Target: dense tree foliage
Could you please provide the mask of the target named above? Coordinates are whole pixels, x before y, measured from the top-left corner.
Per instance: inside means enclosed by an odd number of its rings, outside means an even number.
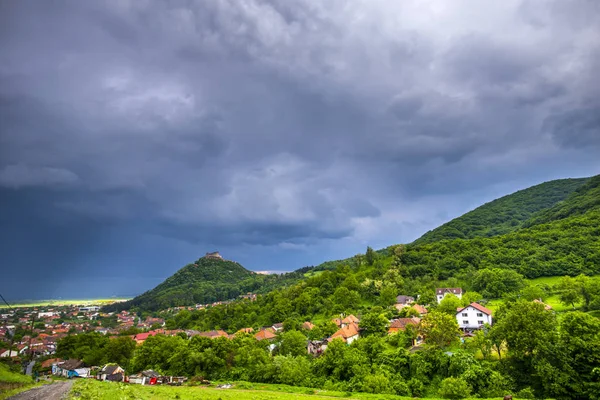
[[[106,363],[117,363],[123,367],[127,368],[135,350],[136,344],[131,338],[126,336],[110,339],[103,335],[96,333],[88,333],[84,334],[67,336],[59,341],[57,346],[56,355],[64,359],[79,359],[90,365],[102,365]]]
[[[530,218],[542,210],[550,208],[563,200],[586,183],[588,178],[581,179],[568,179],[556,180],[540,184],[500,198],[485,204],[428,232],[414,242],[414,244],[423,244],[448,239],[468,239],[494,236],[512,232],[518,229]]]
[[[582,215],[592,210],[600,209],[600,174],[586,180],[585,184],[578,188],[562,202],[558,202],[553,206],[541,211],[524,223],[526,227],[558,220],[578,215]]]

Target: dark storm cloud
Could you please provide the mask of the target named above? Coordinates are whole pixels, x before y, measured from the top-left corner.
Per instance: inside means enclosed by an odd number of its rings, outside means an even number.
[[[571,110],[563,113],[552,115],[545,120],[545,127],[559,145],[569,148],[587,148],[589,147],[596,148],[600,147],[600,106]]]
[[[490,198],[546,179],[598,173],[598,84],[595,76],[600,62],[597,21],[600,17],[598,2],[516,1],[488,4],[472,1],[426,4],[419,1],[346,2],[233,0],[197,2],[4,2],[0,3],[0,190],[3,197],[2,253],[5,261],[36,270],[43,260],[61,272],[104,267],[109,274],[130,273],[142,264],[151,271],[160,271],[165,259],[190,260],[214,247],[223,248],[258,270],[290,269],[320,260],[350,255],[370,244],[385,244],[411,240],[444,220]]]

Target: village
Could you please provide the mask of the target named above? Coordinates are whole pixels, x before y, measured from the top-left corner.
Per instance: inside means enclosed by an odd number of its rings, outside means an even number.
[[[0,357],[21,361],[25,367],[31,361],[39,360],[35,374],[60,376],[67,378],[94,378],[100,380],[124,382],[135,384],[165,384],[178,385],[186,381],[187,377],[173,376],[164,376],[153,370],[147,370],[129,376],[121,366],[113,364],[93,366],[76,359],[63,360],[55,357],[58,341],[70,335],[94,332],[113,338],[128,336],[140,347],[149,337],[158,335],[179,336],[188,339],[196,336],[214,339],[223,338],[232,339],[241,334],[253,336],[257,341],[267,341],[269,350],[275,350],[277,337],[284,329],[284,323],[278,323],[257,329],[250,327],[240,329],[232,334],[223,330],[201,331],[186,329],[166,329],[165,318],[149,316],[143,319],[128,311],[116,313],[103,313],[99,306],[89,304],[4,309],[0,316]],[[387,334],[391,335],[410,329],[415,332],[410,351],[418,351],[424,339],[417,333],[422,317],[428,313],[427,307],[421,304],[412,296],[398,295],[394,307],[408,317],[389,319]],[[331,320],[339,329],[328,337],[316,340],[307,340],[306,352],[316,357],[324,353],[331,341],[337,339],[349,345],[361,336],[360,318],[354,315],[342,315]],[[492,311],[475,302],[456,310],[456,320],[464,338],[473,336],[473,332],[493,324]],[[464,291],[460,288],[438,288],[435,293],[438,305],[448,295],[461,299]],[[159,314],[166,316],[175,314],[181,311],[208,308],[232,301],[198,305],[191,307],[172,307]],[[255,301],[258,295],[250,293],[239,296],[240,300]],[[311,331],[316,325],[306,320],[301,326],[302,331]],[[35,369],[23,368],[30,374]]]

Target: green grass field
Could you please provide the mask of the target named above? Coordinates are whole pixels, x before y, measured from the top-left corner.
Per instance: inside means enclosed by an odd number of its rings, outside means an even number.
[[[30,376],[24,375],[19,373],[13,372],[4,364],[0,363],[0,400],[6,399],[8,397],[35,386],[34,382]]]
[[[90,379],[84,380],[76,380],[70,394],[69,400],[102,400],[125,399],[154,400],[180,399],[185,400],[258,400],[328,399],[345,398],[371,400],[399,400],[412,398],[393,395],[384,395],[338,392],[307,388],[291,387],[284,385],[276,385],[241,383],[230,389],[219,389],[214,387],[194,386],[145,386],[108,382],[102,382]]]
[[[44,306],[56,306],[79,305],[100,305],[98,306],[114,303],[112,302],[130,300],[130,298],[110,298],[108,299],[66,299],[44,300],[35,301],[11,302],[12,307],[19,308],[39,307]],[[4,304],[1,304],[0,309],[8,307]]]

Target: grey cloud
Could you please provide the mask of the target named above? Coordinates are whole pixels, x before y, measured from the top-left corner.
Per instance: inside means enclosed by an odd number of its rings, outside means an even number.
[[[572,3],[503,2],[493,6],[468,2],[446,3],[435,10],[417,1],[371,3],[336,1],[233,0],[216,2],[175,1],[166,3],[124,2],[4,2],[0,7],[0,184],[22,217],[50,232],[59,224],[90,233],[82,236],[94,241],[113,235],[144,244],[147,231],[171,247],[167,253],[230,243],[261,249],[287,243],[307,251],[347,248],[350,255],[369,241],[388,243],[409,238],[390,238],[382,226],[400,225],[425,227],[424,219],[433,226],[448,207],[446,199],[430,206],[441,209],[423,216],[401,214],[404,203],[437,196],[449,196],[454,204],[464,204],[469,194],[501,183],[524,182],[519,171],[531,171],[529,177],[551,179],[577,163],[581,172],[600,167],[594,157],[597,147],[597,107],[585,106],[599,94],[594,75],[600,62],[595,17],[599,8],[589,2]],[[126,257],[128,251],[105,239],[103,245]],[[42,203],[31,198],[34,188]]]
[[[15,188],[34,186],[40,186],[51,187],[75,184],[78,180],[77,175],[66,169],[41,166],[35,166],[19,164],[15,165],[8,165],[0,170],[0,186]]]
[[[577,148],[600,147],[600,107],[594,107],[592,106],[552,115],[546,118],[544,122],[544,128],[560,146],[568,148]]]

